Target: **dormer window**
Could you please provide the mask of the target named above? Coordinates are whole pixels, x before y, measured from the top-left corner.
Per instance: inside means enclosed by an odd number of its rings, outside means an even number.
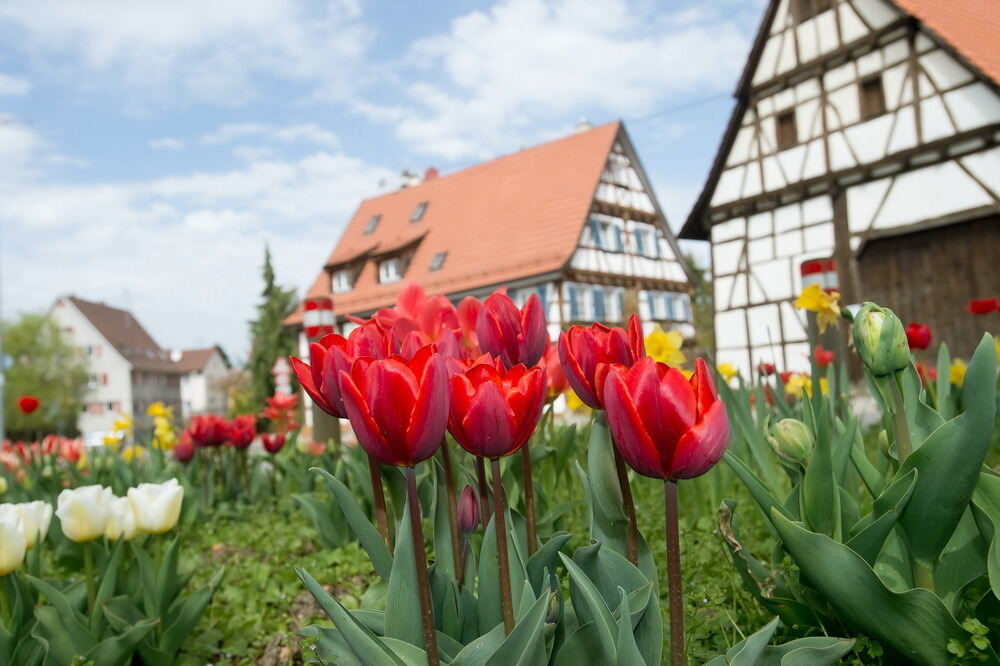
[[[447,256],[447,251],[443,251],[435,254],[429,269],[431,271],[437,271],[441,269],[445,260]]]
[[[422,202],[415,208],[412,214],[410,219],[411,223],[419,222],[422,218],[428,206],[428,202]]]
[[[380,221],[382,215],[374,215],[369,221],[364,230],[364,234],[370,234],[374,232]]]
[[[384,284],[390,283],[398,281],[402,278],[402,272],[399,257],[393,257],[384,260],[379,263],[379,283]]]
[[[349,291],[352,289],[352,283],[350,271],[346,269],[341,269],[334,272],[332,278],[332,293],[341,293]]]

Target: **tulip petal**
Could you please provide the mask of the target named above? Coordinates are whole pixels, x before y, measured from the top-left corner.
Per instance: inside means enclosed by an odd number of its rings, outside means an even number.
[[[646,431],[659,451],[664,468],[668,468],[678,440],[697,422],[697,415],[694,394],[687,381],[679,371],[649,357],[643,357],[624,376],[633,403],[642,420]]]
[[[627,334],[630,351],[633,357],[632,361],[633,363],[646,355],[645,344],[640,320],[637,314],[632,314],[629,318],[627,326]]]
[[[703,419],[683,436],[677,446],[670,470],[670,478],[683,479],[694,478],[705,473],[719,461],[725,452],[730,438],[730,429],[725,404],[717,400],[708,410]]]
[[[604,399],[608,422],[615,445],[626,462],[637,472],[648,477],[661,479],[665,478],[661,457],[656,446],[645,429],[642,419],[635,407],[624,377],[627,370],[623,365],[609,366],[605,389]]]
[[[700,356],[695,363],[695,372],[692,376],[690,382],[694,390],[696,400],[698,416],[702,417],[716,400],[718,395],[714,384],[714,380],[706,362]]]
[[[313,382],[313,375],[309,365],[295,357],[290,357],[292,368],[300,384],[316,405],[326,412],[338,418],[343,418],[343,414],[338,414],[327,402],[318,390]]]
[[[364,389],[365,400],[373,418],[396,454],[397,459],[404,460],[409,458],[409,452],[406,447],[408,439],[407,432],[419,387],[413,372],[407,364],[398,357],[392,357],[385,360],[372,363],[367,370],[367,383]]]
[[[558,345],[559,357],[569,384],[580,399],[587,405],[595,409],[602,409],[602,404],[591,383],[593,379],[593,368],[590,374],[587,373],[577,354],[579,350],[583,350],[589,343],[581,336],[583,328],[574,326],[567,332],[561,334]]]
[[[545,314],[541,301],[537,293],[532,293],[527,300],[523,309],[520,314],[520,326],[521,332],[518,337],[519,343],[519,357],[517,361],[529,367],[536,365],[542,356],[549,338],[547,330]]]
[[[425,366],[423,373],[419,378],[419,391],[416,397],[407,430],[407,443],[409,448],[411,464],[416,464],[432,456],[441,443],[446,430],[448,415],[448,388],[447,377],[443,358],[435,353]]]
[[[361,392],[351,375],[342,371],[341,375],[340,386],[346,413],[362,447],[368,454],[383,464],[394,465],[398,464],[395,455],[372,416]],[[360,364],[355,363],[355,368]]]
[[[511,388],[508,393],[507,403],[514,416],[516,427],[514,437],[514,447],[519,448],[527,442],[537,426],[546,398],[547,375],[543,368],[536,366],[526,373]],[[515,369],[524,367],[519,365]]]
[[[469,409],[463,420],[463,428],[469,435],[471,448],[466,449],[475,455],[490,458],[501,457],[513,452],[513,416],[496,383],[486,382],[477,387],[475,395],[470,403]]]
[[[471,401],[475,393],[475,388],[470,380],[465,374],[452,374],[449,380],[449,403],[448,426],[449,431],[464,448],[469,449],[471,445],[468,434],[465,430],[462,422],[464,417],[468,412]]]

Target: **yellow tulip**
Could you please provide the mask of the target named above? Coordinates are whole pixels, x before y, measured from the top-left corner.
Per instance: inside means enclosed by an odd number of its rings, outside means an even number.
[[[144,457],[146,453],[146,449],[144,447],[137,445],[133,445],[122,452],[122,457],[125,462],[131,462],[135,459],[140,459]]]
[[[716,369],[727,383],[733,378],[737,376],[739,372],[733,364],[729,363],[723,363],[718,365]]]
[[[665,363],[671,366],[680,366],[686,362],[686,357],[681,350],[683,345],[683,335],[678,331],[665,331],[657,324],[651,333],[645,337],[644,341],[647,354],[659,362]]]
[[[957,386],[962,386],[964,382],[964,378],[967,370],[967,365],[964,360],[960,358],[953,359],[953,361],[949,369],[950,382]]]
[[[821,288],[818,284],[813,283],[803,289],[799,297],[795,301],[793,305],[797,308],[815,312],[817,316],[817,323],[820,333],[824,333],[829,324],[838,327],[841,311],[837,302],[841,296],[838,292],[830,293]]]

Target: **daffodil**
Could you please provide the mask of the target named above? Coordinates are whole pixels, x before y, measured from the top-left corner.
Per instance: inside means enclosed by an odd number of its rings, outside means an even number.
[[[716,369],[727,383],[733,378],[737,376],[739,372],[733,364],[729,363],[723,363],[718,365]]]
[[[678,331],[665,331],[657,324],[651,333],[644,338],[646,353],[657,361],[662,362],[674,367],[682,365],[686,362],[686,357],[681,350],[683,345],[683,335]]]
[[[967,368],[966,362],[960,358],[956,358],[950,366],[949,371],[950,382],[957,386],[962,386]]]
[[[805,394],[807,390],[811,391],[811,379],[805,375],[798,373],[790,375],[784,386],[786,393],[796,398],[801,398]]]
[[[173,419],[173,408],[165,406],[163,402],[158,401],[151,404],[148,408],[146,414],[155,418],[157,417],[169,419]]]
[[[572,389],[567,389],[566,394],[566,400],[567,408],[573,411],[581,412],[590,409],[578,396]]]
[[[827,292],[814,282],[803,289],[800,295],[794,302],[795,307],[816,313],[819,332],[823,333],[830,324],[838,328],[841,311],[837,302],[841,295],[837,292]]]
[[[136,459],[140,459],[144,457],[146,453],[146,449],[144,447],[137,445],[133,445],[122,452],[122,457],[125,462],[131,462]]]

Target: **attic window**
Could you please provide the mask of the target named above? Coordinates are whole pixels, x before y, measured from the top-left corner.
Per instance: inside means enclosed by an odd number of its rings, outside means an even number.
[[[345,269],[342,269],[335,272],[332,277],[332,293],[343,293],[351,290],[352,284],[351,274],[349,270]]]
[[[860,114],[862,118],[867,119],[882,115],[886,110],[884,92],[881,75],[876,75],[860,82]]]
[[[371,234],[376,228],[381,219],[381,215],[374,215],[369,221],[366,227],[365,226],[364,234]]]
[[[410,221],[413,223],[419,222],[422,218],[428,206],[428,202],[422,202],[415,208],[411,216]]]
[[[395,282],[399,281],[402,277],[402,272],[399,257],[395,257],[386,259],[379,263],[379,283],[383,284]]]
[[[433,258],[432,262],[430,266],[430,271],[437,271],[441,269],[445,260],[447,255],[447,251],[443,251],[435,254]]]
[[[798,143],[798,139],[795,115],[794,111],[788,111],[777,116],[776,121],[776,133],[778,150],[784,150],[793,147]]]

